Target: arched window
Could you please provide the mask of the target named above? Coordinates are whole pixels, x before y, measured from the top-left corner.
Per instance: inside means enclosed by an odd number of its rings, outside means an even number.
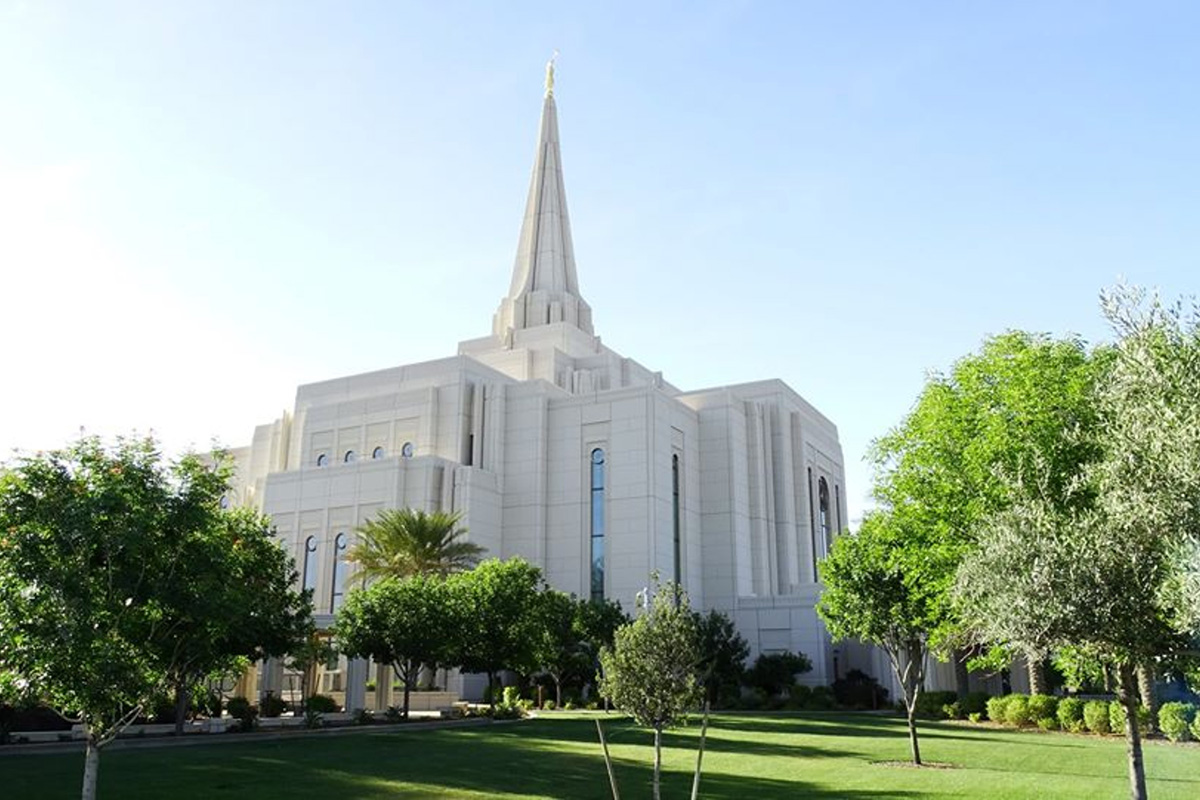
[[[598,448],[591,450],[591,482],[590,497],[591,513],[590,536],[590,561],[591,565],[590,596],[593,600],[602,600],[605,596],[605,555],[604,551],[605,519],[604,499],[605,485],[605,455],[603,449]]]
[[[357,459],[357,453],[353,450],[347,450],[344,455],[343,460],[344,463],[354,463]]]
[[[317,560],[315,556],[317,548],[316,538],[313,536],[308,536],[305,542],[304,568],[303,575],[303,588],[307,590],[315,590],[317,579]]]
[[[317,456],[316,461],[316,465],[319,467],[324,467],[328,465],[329,459],[327,454],[322,453]]]
[[[825,545],[825,553],[828,554],[832,544],[832,533],[830,515],[830,501],[828,487],[827,483],[824,477],[820,477],[818,484],[819,518],[820,527]]]
[[[675,585],[681,585],[682,581],[681,570],[681,488],[680,459],[678,454],[673,454],[672,459],[672,499],[674,578]]]
[[[230,508],[230,501],[228,495],[222,495],[219,500],[219,507],[224,510]]]
[[[409,458],[413,457],[415,450],[414,446],[412,442],[405,442],[402,447],[401,454],[403,458]]]
[[[337,533],[334,544],[334,562],[330,609],[330,613],[335,613],[340,607],[344,598],[347,567],[344,557],[347,549],[347,538],[345,533]]]
[[[385,449],[381,446],[376,446],[372,452],[372,459],[377,460],[381,459],[385,457]]]

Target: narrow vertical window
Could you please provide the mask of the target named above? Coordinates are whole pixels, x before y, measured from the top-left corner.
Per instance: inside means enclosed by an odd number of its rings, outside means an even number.
[[[347,547],[347,538],[345,533],[337,533],[334,544],[334,554],[333,577],[331,593],[330,613],[335,613],[340,607],[344,598],[347,566],[344,558]]]
[[[843,530],[843,526],[840,493],[840,485],[835,484],[835,508],[837,523],[836,533],[840,534]]]
[[[303,575],[303,588],[307,590],[315,590],[317,579],[317,560],[315,556],[317,548],[316,538],[313,536],[308,536],[305,542],[304,568]]]
[[[813,581],[817,583],[818,577],[817,561],[818,561],[817,549],[816,526],[815,507],[813,493],[813,484],[812,469],[810,466],[807,470],[808,506],[810,514],[810,532],[812,563],[812,569]]]
[[[678,585],[682,584],[681,565],[681,481],[679,456],[675,453],[672,457],[672,501],[674,577],[674,582]]]
[[[818,485],[819,511],[820,526],[825,548],[825,554],[828,555],[832,542],[829,502],[830,501],[827,482],[824,477],[820,477]]]
[[[597,448],[591,452],[590,529],[590,563],[591,567],[590,596],[592,600],[603,600],[605,596],[605,555],[604,551],[605,519],[604,498],[605,490],[605,455],[603,449]]]

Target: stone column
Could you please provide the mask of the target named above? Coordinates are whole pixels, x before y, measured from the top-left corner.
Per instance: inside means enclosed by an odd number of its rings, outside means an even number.
[[[367,676],[367,663],[365,659],[356,658],[348,660],[347,665],[345,701],[345,711],[351,712],[365,708],[365,687]]]
[[[382,664],[377,664],[376,669],[375,683],[376,687],[375,694],[374,710],[378,712],[384,712],[391,704],[391,687],[393,672],[390,665]]]

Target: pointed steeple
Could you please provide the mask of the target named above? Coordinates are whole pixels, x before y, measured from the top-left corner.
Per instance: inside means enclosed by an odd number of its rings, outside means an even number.
[[[502,338],[511,329],[520,329],[561,322],[571,323],[589,334],[593,333],[590,306],[580,297],[561,167],[556,107],[554,97],[554,59],[547,64],[546,88],[535,158],[526,208],[521,230],[509,293],[501,302],[494,319],[493,332]]]

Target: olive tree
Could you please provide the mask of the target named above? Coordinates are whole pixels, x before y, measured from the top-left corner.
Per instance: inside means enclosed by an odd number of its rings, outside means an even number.
[[[677,584],[668,584],[657,589],[645,612],[632,622],[617,629],[613,646],[603,648],[600,657],[602,668],[599,684],[601,693],[618,709],[632,716],[637,723],[654,730],[653,798],[660,798],[661,744],[663,729],[675,726],[690,708],[694,708],[702,696],[702,685],[699,674],[701,659],[697,626],[686,595]]]

